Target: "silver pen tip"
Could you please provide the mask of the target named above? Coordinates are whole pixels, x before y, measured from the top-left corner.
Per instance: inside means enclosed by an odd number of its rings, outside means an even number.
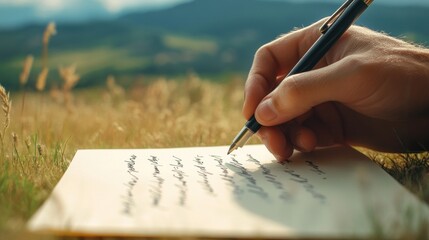
[[[233,152],[233,151],[237,149],[236,144],[233,143],[230,147],[227,153],[227,155],[228,155]]]
[[[245,144],[254,133],[248,128],[247,127],[243,127],[243,128],[234,139],[233,142],[230,147],[227,154],[229,155],[231,153],[235,150],[239,148],[244,146]]]

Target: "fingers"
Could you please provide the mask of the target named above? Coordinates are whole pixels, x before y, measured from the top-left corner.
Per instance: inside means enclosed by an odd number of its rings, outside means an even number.
[[[299,74],[294,75],[287,78],[274,90],[264,98],[255,110],[255,116],[258,122],[265,126],[274,126],[291,120],[307,112],[314,107],[325,102],[335,101],[342,102],[352,102],[358,97],[360,93],[351,91],[354,86],[354,73],[353,68],[341,66],[349,63],[337,62],[326,67]]]
[[[271,153],[275,156],[277,160],[282,161],[287,159],[292,155],[293,151],[293,147],[290,143],[286,138],[286,136],[281,129],[277,126],[278,127],[262,127],[257,133],[259,137],[264,144]]]
[[[282,161],[286,160],[292,155],[294,148],[302,152],[308,152],[314,150],[317,144],[317,140],[316,136],[312,130],[301,126],[297,124],[288,123],[288,124],[283,126],[267,127],[263,127],[258,131],[258,135],[269,151],[275,156],[277,160]]]
[[[308,27],[293,32],[263,46],[256,52],[253,63],[246,82],[245,89],[245,99],[243,109],[243,114],[248,120],[254,112],[260,101],[276,87],[279,81],[278,76],[287,74],[300,58],[316,40],[320,34],[318,28],[320,27],[324,20],[322,20]]]

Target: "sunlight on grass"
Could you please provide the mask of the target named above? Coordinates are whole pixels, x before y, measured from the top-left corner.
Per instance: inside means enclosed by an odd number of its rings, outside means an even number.
[[[23,111],[19,108],[12,108],[11,123],[5,135],[4,149],[1,153],[0,189],[2,193],[0,197],[0,231],[22,230],[26,221],[47,196],[64,172],[77,149],[88,148],[150,148],[219,145],[227,145],[244,122],[239,110],[242,103],[242,90],[243,80],[239,79],[222,85],[203,80],[194,74],[183,81],[160,79],[150,84],[141,85],[138,83],[123,94],[116,96],[107,89],[89,89],[74,93],[72,108],[65,107],[64,102],[46,93],[28,93]],[[21,106],[21,94],[12,94],[12,100],[17,106]]]
[[[1,131],[0,166],[0,236],[11,236],[15,239],[37,239],[37,236],[27,236],[24,230],[26,222],[47,197],[66,170],[77,149],[100,148],[157,148],[228,145],[245,122],[240,111],[243,101],[244,75],[227,75],[213,79],[203,79],[192,72],[181,78],[177,77],[170,79],[159,77],[155,79],[145,76],[127,80],[127,88],[118,84],[112,75],[107,77],[106,86],[78,90],[73,89],[81,75],[102,69],[119,70],[125,71],[143,67],[151,62],[160,65],[170,62],[191,60],[195,58],[194,53],[214,54],[219,46],[207,39],[193,39],[169,34],[164,40],[169,47],[181,51],[173,52],[160,52],[152,59],[134,56],[126,50],[116,49],[101,46],[97,49],[74,51],[58,51],[43,60],[51,72],[59,72],[55,77],[63,79],[60,86],[48,85],[51,89],[40,88],[38,92],[29,91],[26,87],[27,80],[38,73],[41,78],[40,63],[36,63],[35,72],[31,75],[31,65],[21,73],[26,83],[20,83],[21,90],[10,94],[13,105],[9,106],[9,94],[2,91],[3,113],[0,120],[3,127]],[[388,155],[361,150],[380,165],[397,180],[425,201],[429,203],[429,154]],[[22,59],[7,66],[13,69],[22,69]],[[261,143],[255,136],[249,143]],[[375,229],[378,223],[374,222]]]
[[[72,107],[65,107],[64,102],[53,95],[45,93],[28,93],[25,109],[12,108],[11,123],[6,133],[0,164],[0,212],[0,231],[6,234],[12,234],[23,230],[28,219],[47,197],[66,169],[77,149],[88,148],[154,148],[221,145],[228,145],[244,121],[240,112],[244,79],[236,76],[221,84],[205,80],[192,73],[184,79],[170,79],[160,78],[150,83],[136,81],[132,87],[124,90],[111,79],[108,88],[86,89],[74,92]],[[402,158],[393,158],[367,151],[366,154],[374,159],[403,184],[427,201],[428,186],[428,155],[424,154]],[[21,105],[21,93],[12,94],[12,100],[17,106]],[[258,138],[253,138],[250,143],[259,143]],[[418,171],[411,170],[418,167]]]

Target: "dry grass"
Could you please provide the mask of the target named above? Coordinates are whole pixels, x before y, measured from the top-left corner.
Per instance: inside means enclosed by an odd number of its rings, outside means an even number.
[[[10,100],[9,95],[9,93],[7,93],[4,87],[0,85],[0,94],[1,106],[3,114],[4,119],[3,123],[3,127],[0,133],[0,137],[2,146],[3,146],[6,131],[8,128],[10,124],[10,115],[12,103]]]
[[[51,37],[57,33],[56,29],[56,25],[54,22],[50,22],[46,27],[44,33],[43,32],[42,42],[43,46],[42,53],[42,63],[43,69],[46,69],[48,65],[48,48]]]
[[[408,188],[412,192],[418,196],[427,203],[429,203],[429,152],[420,153],[402,154],[382,154],[366,150],[364,152],[372,159],[380,165],[383,169],[393,177],[400,183]]]
[[[0,212],[0,232],[7,234],[21,232],[27,220],[46,198],[66,169],[76,150],[83,148],[153,148],[216,145],[228,145],[244,121],[241,115],[243,79],[238,76],[221,84],[203,80],[193,74],[184,79],[176,79],[170,80],[161,78],[153,82],[137,81],[135,85],[125,91],[116,83],[113,77],[108,78],[106,88],[79,90],[75,95],[72,111],[65,107],[66,103],[47,97],[42,106],[39,100],[41,92],[27,93],[27,102],[25,111],[12,110],[10,114],[11,122],[4,139],[4,147],[1,153],[0,168]],[[397,179],[428,202],[428,155],[382,155],[366,152],[384,167]],[[14,101],[19,101],[22,93],[12,94]],[[114,88],[121,89],[120,94],[115,93]],[[259,140],[253,138],[254,143]]]
[[[28,55],[24,61],[23,65],[23,69],[21,73],[19,78],[20,86],[23,87],[27,84],[28,79],[33,65],[34,59],[35,58],[31,55]]]
[[[240,113],[242,101],[242,79],[232,80],[226,86],[202,80],[193,75],[184,80],[175,80],[159,79],[151,83],[136,84],[122,95],[114,96],[107,89],[94,89],[75,92],[75,99],[72,112],[66,108],[64,102],[57,102],[46,96],[41,107],[39,92],[28,93],[24,112],[13,108],[10,116],[12,120],[4,138],[4,149],[1,153],[0,166],[0,212],[0,231],[14,231],[23,229],[26,221],[47,196],[66,169],[76,150],[82,148],[151,148],[214,145],[227,145],[244,122]],[[20,93],[12,94],[14,101],[20,102]]]
[[[1,139],[0,160],[0,239],[39,239],[34,236],[27,236],[23,231],[26,222],[52,190],[66,169],[77,149],[88,148],[153,148],[220,145],[228,145],[244,121],[240,113],[243,97],[243,78],[239,76],[224,80],[222,84],[204,80],[192,73],[183,79],[170,79],[160,78],[154,81],[137,79],[134,85],[126,90],[118,84],[113,76],[109,76],[106,81],[106,88],[90,89],[71,91],[80,78],[74,65],[58,69],[63,82],[61,87],[53,86],[48,94],[45,90],[48,79],[48,47],[50,39],[56,32],[55,23],[50,23],[43,34],[42,65],[35,87],[38,92],[26,92],[26,85],[34,60],[32,56],[28,56],[19,79],[22,91],[12,94],[13,101],[21,105],[21,109],[12,108],[8,92],[0,86],[0,103],[2,107],[0,135]],[[364,151],[381,165],[393,176],[427,202],[429,202],[429,155],[382,155]],[[257,143],[258,139],[254,138],[250,142]]]

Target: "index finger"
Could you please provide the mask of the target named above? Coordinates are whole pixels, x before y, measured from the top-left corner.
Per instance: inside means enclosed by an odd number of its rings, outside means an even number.
[[[305,28],[294,31],[279,38],[263,46],[257,50],[244,88],[245,98],[242,113],[248,119],[252,116],[256,108],[264,97],[272,91],[277,85],[280,82],[277,80],[278,76],[282,76],[289,72],[298,61],[303,54],[307,51],[320,35],[319,28],[326,19],[323,19]]]

